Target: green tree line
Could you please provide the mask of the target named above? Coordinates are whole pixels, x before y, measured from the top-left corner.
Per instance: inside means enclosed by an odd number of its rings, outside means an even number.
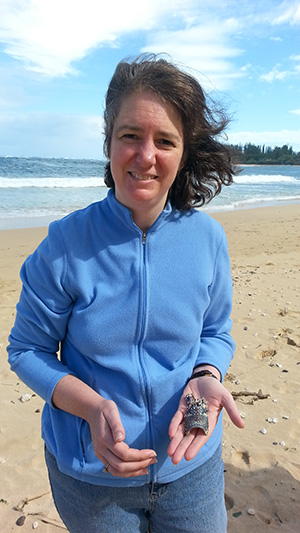
[[[277,147],[271,148],[264,145],[260,146],[249,143],[244,145],[229,145],[234,161],[238,164],[250,164],[273,165],[300,165],[300,152],[297,153],[293,151],[292,147],[285,145],[281,147]]]

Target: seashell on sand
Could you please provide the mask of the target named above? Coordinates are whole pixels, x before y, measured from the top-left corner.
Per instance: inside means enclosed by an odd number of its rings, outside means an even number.
[[[278,418],[274,417],[269,417],[267,420],[268,423],[274,423],[274,424],[278,423]]]
[[[23,394],[20,398],[20,400],[23,404],[24,403],[30,400],[32,396],[31,394],[27,393]]]
[[[26,519],[26,516],[25,515],[21,515],[16,521],[16,525],[19,526],[23,526]]]

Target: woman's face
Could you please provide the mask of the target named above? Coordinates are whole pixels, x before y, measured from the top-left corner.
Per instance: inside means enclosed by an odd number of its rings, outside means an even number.
[[[129,96],[124,99],[114,124],[109,155],[110,156],[111,170],[115,185],[115,193],[117,200],[131,210],[134,221],[139,225],[137,221],[145,216],[151,219],[147,227],[153,223],[165,206],[168,192],[180,168],[184,149],[183,129],[180,117],[176,109],[170,104],[164,103],[156,94],[149,92],[140,92]]]

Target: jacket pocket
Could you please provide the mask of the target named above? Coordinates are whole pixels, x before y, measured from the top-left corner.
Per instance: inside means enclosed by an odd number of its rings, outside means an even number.
[[[88,422],[83,419],[79,419],[79,439],[81,450],[83,463],[89,463],[93,462],[97,460],[95,455],[92,441],[91,434]]]

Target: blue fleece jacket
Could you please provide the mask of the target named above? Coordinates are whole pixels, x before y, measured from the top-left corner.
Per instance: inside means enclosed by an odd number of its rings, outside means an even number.
[[[115,199],[113,192],[109,191],[107,198],[51,224],[47,237],[21,268],[22,289],[15,324],[10,336],[8,349],[11,368],[31,388],[46,401],[42,417],[42,435],[49,450],[55,457],[61,471],[80,480],[101,485],[120,486],[136,486],[151,482],[170,482],[186,474],[210,458],[221,442],[222,432],[221,416],[211,437],[193,460],[174,466],[167,455],[169,422],[176,411],[186,381],[196,364],[207,363],[216,366],[224,377],[233,355],[234,344],[230,335],[231,319],[232,284],[226,237],[221,226],[208,215],[195,210],[182,213],[168,205],[145,235],[133,222],[130,211]],[[113,400],[117,404],[126,434],[125,441],[129,446],[140,449],[149,448],[156,450],[158,463],[150,467],[148,476],[126,479],[102,472],[103,464],[95,457],[88,422],[53,407],[51,400],[55,386],[62,377],[70,373],[77,376],[105,398]]]

